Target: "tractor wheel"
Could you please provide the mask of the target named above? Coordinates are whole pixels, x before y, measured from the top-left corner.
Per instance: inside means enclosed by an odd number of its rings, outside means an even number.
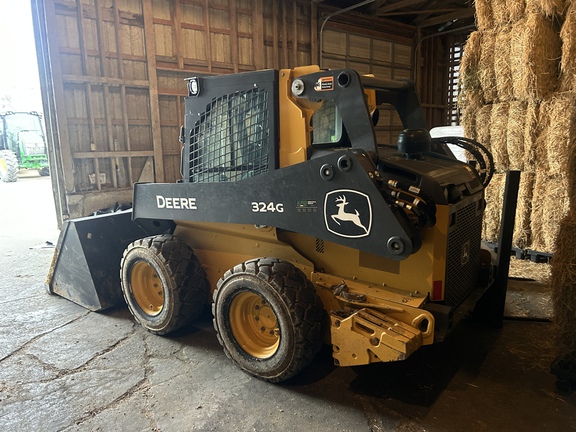
[[[120,274],[123,294],[130,311],[137,321],[150,331],[159,335],[163,335],[182,327],[199,316],[209,297],[208,283],[204,271],[192,250],[187,244],[171,235],[160,235],[137,240],[127,247],[122,257]]]
[[[248,373],[260,379],[271,382],[283,381],[295,375],[311,362],[321,346],[321,328],[322,304],[312,285],[301,271],[286,261],[268,258],[262,258],[245,262],[226,272],[220,280],[214,293],[213,313],[216,332],[225,353],[235,364]]]
[[[16,182],[18,178],[19,166],[17,157],[15,153],[9,150],[0,150],[0,180],[3,182]]]
[[[50,175],[50,171],[48,167],[43,167],[38,171],[40,176],[48,176]]]

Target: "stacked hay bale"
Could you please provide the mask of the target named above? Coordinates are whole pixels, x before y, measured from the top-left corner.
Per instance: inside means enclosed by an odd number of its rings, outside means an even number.
[[[576,44],[563,43],[571,32],[563,28],[565,0],[475,0],[478,31],[472,33],[466,43],[460,69],[461,96],[459,100],[465,134],[483,144],[492,152],[497,173],[487,191],[487,208],[484,227],[484,238],[489,241],[497,241],[502,207],[502,196],[490,196],[503,193],[505,170],[516,169],[522,172],[513,246],[554,253],[556,236],[560,222],[568,210],[566,170],[566,153],[576,133]],[[576,33],[576,6],[572,17],[572,29]],[[574,64],[562,62],[564,49],[571,51],[565,57]]]
[[[472,34],[465,48],[461,69],[463,95],[459,98],[463,111],[462,119],[464,130],[471,133],[472,138],[489,140],[485,143],[492,150],[499,173],[487,190],[487,208],[484,236],[489,240],[496,240],[501,207],[504,169],[520,169],[522,173],[514,236],[514,244],[519,247],[554,253],[551,282],[556,329],[557,354],[576,373],[576,248],[573,243],[576,236],[576,0],[476,0],[476,7],[478,31]],[[505,136],[503,130],[503,116],[507,116]],[[486,125],[488,111],[491,124]]]

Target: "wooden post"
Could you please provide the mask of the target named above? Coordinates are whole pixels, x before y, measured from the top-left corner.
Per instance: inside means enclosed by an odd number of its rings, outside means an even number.
[[[152,0],[143,0],[143,10],[144,24],[145,44],[149,85],[149,98],[152,133],[152,140],[154,155],[154,160],[155,178],[156,182],[164,182],[165,178],[161,137],[160,116],[156,63],[156,55],[155,36],[153,20]]]
[[[265,68],[264,51],[264,26],[263,0],[254,0],[254,8],[252,18],[252,27],[253,47],[254,65],[256,70],[260,70]]]

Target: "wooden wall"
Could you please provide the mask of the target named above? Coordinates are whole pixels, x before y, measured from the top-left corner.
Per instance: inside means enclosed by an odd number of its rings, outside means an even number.
[[[186,92],[185,78],[195,75],[223,74],[271,68],[284,68],[319,63],[318,32],[324,13],[332,11],[310,1],[266,0],[32,0],[47,129],[53,151],[52,170],[55,174],[55,187],[64,217],[82,216],[118,201],[130,202],[132,183],[139,181],[175,182],[180,176],[180,146],[178,136],[183,117],[183,103]],[[389,78],[413,78],[413,28],[369,19],[358,14],[350,13],[329,22],[324,31],[323,67],[352,67],[361,72]],[[379,139],[393,142],[402,125],[392,112],[384,111],[378,130]]]

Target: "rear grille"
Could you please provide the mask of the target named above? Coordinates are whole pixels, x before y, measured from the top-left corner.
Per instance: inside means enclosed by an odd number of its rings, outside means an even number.
[[[477,285],[480,260],[482,221],[482,211],[478,210],[478,200],[456,211],[454,222],[449,229],[448,240],[445,297],[445,304],[455,307],[459,305],[474,289]]]

